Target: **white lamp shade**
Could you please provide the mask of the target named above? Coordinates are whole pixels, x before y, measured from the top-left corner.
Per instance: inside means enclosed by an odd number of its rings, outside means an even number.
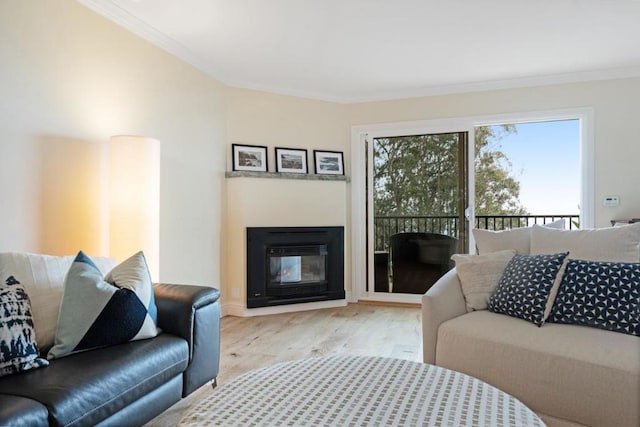
[[[152,279],[158,281],[159,267],[160,152],[160,143],[157,139],[137,136],[113,136],[110,140],[109,152],[110,166],[110,176],[109,191],[110,195],[109,230],[110,255],[120,262],[141,250],[144,252]]]

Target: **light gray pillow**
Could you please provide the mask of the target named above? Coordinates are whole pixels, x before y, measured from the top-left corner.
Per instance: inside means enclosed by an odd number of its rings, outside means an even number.
[[[557,230],[539,226],[533,226],[531,237],[531,254],[544,254],[569,251],[569,258],[593,261],[624,262],[640,262],[640,223],[630,224],[630,225],[593,229]]]
[[[515,250],[518,255],[530,255],[531,233],[532,227],[523,227],[509,230],[499,231],[495,231],[479,229],[473,229],[472,231],[475,241],[477,250],[480,255],[493,252],[510,249]],[[551,228],[557,228],[561,229],[565,227],[565,223],[564,219],[560,219],[544,225],[544,227]]]
[[[510,249],[481,255],[462,255],[458,254],[451,256],[456,264],[456,268],[460,281],[468,312],[476,310],[484,310],[488,308],[489,298],[493,292],[506,267],[509,262],[516,254],[514,250]]]
[[[472,230],[475,241],[478,254],[482,255],[490,253],[509,249],[514,250],[520,255],[528,255],[530,252],[530,238],[531,230],[528,228],[516,228],[516,229],[501,231],[496,231],[477,229]]]

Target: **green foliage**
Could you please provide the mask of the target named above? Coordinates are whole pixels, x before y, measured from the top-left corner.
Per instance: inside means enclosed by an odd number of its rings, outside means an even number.
[[[516,125],[502,125],[500,126],[484,126],[475,128],[475,150],[476,154],[475,161],[475,215],[521,215],[528,214],[519,199],[520,183],[512,175],[510,162],[506,155],[501,151],[499,142],[505,134],[516,133]]]
[[[457,133],[381,138],[374,139],[374,207],[376,216],[453,216],[458,214],[460,198],[464,196],[458,177],[461,135]],[[515,132],[515,126],[511,125],[476,128],[476,157],[475,161],[476,177],[476,215],[501,215],[524,214],[525,210],[518,200],[520,187],[519,182],[511,176],[510,169],[511,165],[504,153],[499,150],[499,141],[505,133]]]
[[[459,193],[457,172],[458,156],[458,134],[439,134],[375,139],[374,144],[374,171],[375,215],[422,215],[426,216],[449,215],[456,210]]]

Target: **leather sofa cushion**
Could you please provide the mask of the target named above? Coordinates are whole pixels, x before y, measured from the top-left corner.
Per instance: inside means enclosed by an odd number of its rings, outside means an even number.
[[[436,364],[474,376],[518,398],[533,410],[555,418],[573,420],[590,426],[634,426],[640,418],[640,338],[631,335],[574,325],[546,324],[540,328],[527,321],[486,311],[476,311],[444,322],[439,329],[437,339]]]
[[[186,369],[188,362],[188,346],[185,340],[169,334],[162,334],[154,338],[85,352],[52,361],[49,367],[2,378],[0,382],[0,393],[27,397],[42,403],[50,408],[50,418],[56,425],[94,425],[120,410],[181,373]]]
[[[48,411],[46,407],[36,401],[23,397],[0,394],[0,419],[4,425],[16,427],[24,426],[33,427],[48,426]]]

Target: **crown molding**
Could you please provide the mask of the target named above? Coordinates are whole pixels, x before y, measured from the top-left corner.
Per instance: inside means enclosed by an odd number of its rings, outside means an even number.
[[[629,67],[627,68],[616,68],[554,74],[506,79],[459,83],[455,84],[427,86],[421,88],[390,91],[369,97],[354,97],[349,99],[349,103],[357,103],[383,101],[389,101],[402,99],[475,92],[533,87],[569,84],[586,82],[640,77],[640,67]]]
[[[225,78],[220,71],[208,64],[183,45],[132,15],[110,0],[76,0],[85,6],[198,69],[215,79],[228,86],[243,89],[253,90],[288,96],[311,99],[335,103],[346,104],[385,101],[441,95],[554,85],[606,80],[640,77],[640,67],[616,68],[584,71],[507,79],[437,85],[378,92],[373,95],[353,95],[349,96],[300,90]]]
[[[221,80],[216,75],[216,70],[214,70],[205,62],[183,45],[175,40],[139,19],[129,13],[110,0],[77,0],[78,2],[111,21],[121,26],[147,41],[173,55],[216,79]]]

